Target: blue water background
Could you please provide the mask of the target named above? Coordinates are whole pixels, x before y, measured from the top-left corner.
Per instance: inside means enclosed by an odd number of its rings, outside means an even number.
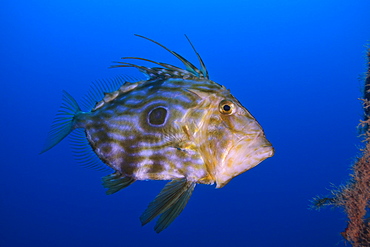
[[[311,197],[328,194],[331,183],[338,185],[346,182],[350,168],[361,147],[356,127],[362,115],[360,100],[363,76],[366,68],[365,46],[370,38],[370,2],[366,0],[351,1],[323,0],[195,1],[59,1],[14,1],[4,0],[0,9],[0,78],[1,82],[0,161],[0,247],[27,246],[92,246],[266,246],[297,247],[345,246],[340,233],[346,226],[346,218],[341,209],[316,211],[308,210]],[[136,33],[155,39],[197,64],[196,56],[183,35],[188,35],[206,63],[211,79],[226,86],[259,121],[276,150],[276,154],[253,169],[237,177],[222,189],[204,185],[198,186],[184,211],[169,228],[157,235],[153,230],[154,222],[142,227],[139,220],[140,215],[165,184],[161,181],[138,182],[114,195],[107,196],[100,180],[106,173],[84,168],[75,161],[67,139],[45,154],[39,155],[50,125],[61,102],[61,91],[66,90],[77,99],[82,99],[92,81],[121,74],[138,75],[134,69],[107,69],[111,64],[124,56],[137,56],[180,65],[176,59],[160,47],[134,36]]]

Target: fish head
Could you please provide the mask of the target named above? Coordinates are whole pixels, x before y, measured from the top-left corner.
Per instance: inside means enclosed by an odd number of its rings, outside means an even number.
[[[203,120],[204,136],[202,138],[203,142],[201,148],[206,165],[207,164],[216,184],[216,188],[220,188],[224,186],[233,178],[254,167],[267,158],[273,156],[274,150],[271,144],[266,138],[263,129],[257,121],[247,109],[234,97],[230,93],[221,95],[214,95],[206,99],[211,101],[208,113],[204,115]]]

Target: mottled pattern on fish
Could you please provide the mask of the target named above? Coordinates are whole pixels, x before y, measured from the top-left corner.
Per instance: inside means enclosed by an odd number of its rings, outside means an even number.
[[[189,85],[193,90],[212,91],[218,92],[222,87],[211,82],[207,86],[204,82],[186,81],[179,79],[169,79],[164,81],[156,81],[139,86],[129,94],[122,93],[112,102],[92,112],[84,127],[91,143],[99,157],[116,170],[123,174],[132,176],[138,180],[152,179],[169,180],[186,176],[190,180],[196,181],[206,178],[207,173],[204,161],[197,150],[190,149],[185,146],[192,143],[191,137],[186,134],[199,132],[199,126],[202,121],[204,109],[210,105],[203,103],[203,107],[197,107],[202,101],[198,95],[188,90]],[[151,111],[161,111],[166,114],[163,123],[151,124],[149,117]],[[184,122],[192,123],[184,125]]]
[[[116,90],[105,93],[103,98],[88,112],[82,112],[72,97],[66,93],[64,107],[54,125],[44,150],[48,150],[59,142],[74,129],[83,127],[87,141],[98,158],[114,170],[113,174],[103,178],[104,186],[108,188],[107,194],[114,193],[138,180],[171,180],[141,216],[142,223],[146,224],[157,216],[161,215],[155,228],[158,233],[164,229],[180,214],[190,197],[197,183],[206,184],[216,183],[217,188],[223,187],[234,177],[252,168],[265,159],[273,155],[273,149],[265,137],[262,128],[254,118],[225,87],[209,80],[207,71],[198,53],[201,69],[197,68],[181,56],[158,43],[150,40],[172,53],[184,63],[186,70],[167,64],[140,58],[123,58],[149,61],[162,67],[148,67],[126,62],[120,62],[113,67],[135,67],[147,75],[149,79],[136,82],[125,82]]]

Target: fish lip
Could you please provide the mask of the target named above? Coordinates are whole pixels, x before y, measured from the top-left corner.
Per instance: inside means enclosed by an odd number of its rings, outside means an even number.
[[[249,145],[242,150],[245,150],[249,148],[254,148],[250,146],[252,146],[259,142],[261,142],[261,140],[265,143],[257,146],[259,146],[253,153],[249,152],[248,152],[247,156],[248,156],[261,150],[262,149],[267,148],[272,149],[272,153],[271,156],[265,157],[267,158],[273,156],[274,152],[274,148],[273,148],[271,143],[266,139],[264,134],[263,131],[262,131],[257,134],[256,135],[252,140],[248,141],[247,142]],[[228,151],[227,155],[225,157],[225,161],[229,155],[230,151],[234,149],[241,145],[242,142],[246,142],[246,140],[249,137],[245,136],[241,138],[233,145],[232,144],[230,148]]]
[[[216,179],[216,188],[220,188],[224,186],[233,178],[256,166],[264,160],[274,155],[274,149],[269,141],[265,138],[263,130],[252,139],[248,139],[248,135],[241,138],[236,142],[229,148],[222,163],[223,168],[219,173]]]
[[[253,152],[247,152],[246,158],[254,154],[263,154],[263,157],[260,157],[260,160],[255,166],[262,162],[264,160],[274,155],[274,148],[273,148],[271,143],[267,140],[263,132],[261,131],[250,143],[249,147],[256,143],[257,142],[264,142],[263,144],[259,144],[257,149],[253,150]],[[245,141],[246,138],[242,138],[244,139],[239,140],[235,146],[235,147],[239,145],[240,145],[241,142]]]

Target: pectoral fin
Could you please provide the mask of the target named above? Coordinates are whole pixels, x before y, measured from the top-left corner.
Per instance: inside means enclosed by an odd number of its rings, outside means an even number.
[[[159,215],[162,214],[156,224],[155,229],[157,233],[163,230],[170,225],[175,218],[180,214],[186,205],[195,187],[196,183],[187,181],[186,179],[177,179],[179,180],[174,180],[166,184],[166,185],[159,194],[149,205],[140,218],[143,226]]]
[[[183,193],[175,204],[174,204],[166,211],[160,216],[154,228],[157,233],[161,232],[163,230],[168,227],[181,212],[182,212],[191,196],[196,184],[197,183],[191,183],[188,189]]]
[[[114,173],[109,175],[102,178],[103,182],[103,186],[108,189],[106,192],[107,195],[109,195],[119,191],[120,190],[130,185],[134,182],[137,181],[131,177],[126,177],[121,174],[117,172]]]

